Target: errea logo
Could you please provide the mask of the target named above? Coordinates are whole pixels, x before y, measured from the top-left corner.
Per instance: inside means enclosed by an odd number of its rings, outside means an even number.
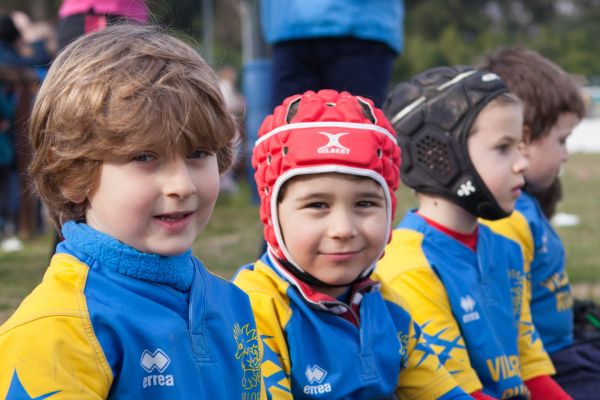
[[[144,389],[153,386],[174,386],[174,377],[171,373],[166,375],[162,374],[168,367],[171,361],[167,354],[159,348],[153,352],[144,349],[140,359],[140,364],[143,369],[150,374],[143,378],[142,386]],[[151,373],[156,372],[155,375]]]
[[[327,393],[331,392],[332,388],[330,383],[323,383],[327,375],[327,371],[317,365],[312,366],[308,365],[307,366],[305,371],[305,375],[310,385],[305,385],[303,389],[305,394],[315,395]]]
[[[326,145],[322,146],[317,149],[317,153],[322,154],[350,154],[350,149],[344,146],[340,142],[340,138],[350,133],[346,132],[343,132],[335,134],[320,131],[318,133],[323,135],[327,137],[329,141]]]
[[[168,366],[170,363],[170,359],[161,349],[157,349],[154,353],[150,353],[147,349],[142,353],[140,365],[149,373],[156,369],[157,371],[162,373]]]
[[[313,366],[308,365],[305,372],[305,375],[310,384],[321,383],[327,375],[327,371],[326,371],[317,365]]]
[[[471,322],[480,319],[480,315],[475,309],[476,301],[469,295],[460,298],[460,305],[464,312],[462,319],[464,323]]]

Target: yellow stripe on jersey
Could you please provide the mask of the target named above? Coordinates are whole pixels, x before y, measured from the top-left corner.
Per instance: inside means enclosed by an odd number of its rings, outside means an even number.
[[[524,271],[527,276],[529,276],[531,263],[533,259],[535,248],[534,240],[527,220],[523,214],[515,210],[509,217],[494,221],[484,220],[480,220],[480,222],[492,229],[495,232],[510,239],[519,244],[523,252],[524,264]]]
[[[396,394],[400,400],[418,400],[426,398],[437,398],[441,397],[457,386],[457,382],[453,378],[449,376],[448,372],[441,364],[438,358],[422,333],[417,332],[414,324],[411,324],[409,333],[406,339],[408,359],[407,363],[401,371],[398,378],[398,387]],[[409,313],[412,318],[412,313],[408,304],[399,294],[386,283],[381,282],[380,290],[383,298],[387,301],[398,305]]]
[[[292,315],[292,311],[286,294],[289,284],[279,278],[273,270],[260,261],[257,261],[254,266],[254,271],[242,270],[236,277],[234,283],[249,295],[256,322],[256,326],[264,344],[262,371],[264,381],[270,383],[266,385],[271,399],[292,399],[290,378],[291,370],[291,364],[286,339],[284,333],[287,325]]]
[[[393,233],[392,240],[386,248],[386,255],[378,264],[373,278],[392,287],[400,297],[410,304],[410,312],[412,317],[423,328],[423,335],[428,344],[436,353],[441,362],[451,374],[461,388],[469,394],[482,389],[482,385],[475,371],[471,366],[468,354],[459,327],[454,318],[446,293],[444,286],[430,266],[421,249],[423,237],[421,233],[406,229],[396,229]]]
[[[16,373],[20,384],[30,397],[34,398],[58,391],[52,398],[91,399],[106,399],[114,377],[92,328],[83,292],[89,267],[68,254],[55,254],[41,284],[26,298],[15,313],[0,329],[0,397],[6,398]]]

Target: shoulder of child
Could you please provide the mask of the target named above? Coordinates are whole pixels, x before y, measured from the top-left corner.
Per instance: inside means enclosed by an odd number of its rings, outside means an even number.
[[[392,239],[385,249],[384,257],[378,262],[376,270],[378,275],[383,277],[388,281],[397,276],[412,270],[427,269],[432,269],[423,252],[422,246],[424,238],[422,233],[409,229],[400,228],[393,231],[392,235]]]
[[[529,221],[525,215],[516,209],[509,217],[494,221],[484,220],[479,220],[483,225],[489,227],[494,232],[515,242],[520,245],[523,250],[524,257],[527,262],[531,262],[533,258],[534,244],[533,236]]]

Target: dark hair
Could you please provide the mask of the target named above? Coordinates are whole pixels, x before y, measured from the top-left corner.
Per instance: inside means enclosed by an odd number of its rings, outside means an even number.
[[[21,36],[20,33],[16,27],[13,20],[11,16],[7,15],[2,15],[0,18],[0,41],[5,42],[12,45],[17,39]]]
[[[550,220],[555,214],[557,207],[558,203],[562,200],[563,194],[562,185],[560,179],[560,177],[556,177],[552,184],[548,187],[537,191],[529,189],[529,193],[532,194],[537,199],[544,214]]]
[[[524,125],[529,127],[531,137],[525,138],[534,141],[547,135],[561,113],[572,112],[582,119],[585,115],[586,108],[578,86],[570,76],[557,65],[535,51],[519,47],[501,48],[485,56],[484,61],[479,67],[499,75],[506,83],[511,91],[524,102]]]

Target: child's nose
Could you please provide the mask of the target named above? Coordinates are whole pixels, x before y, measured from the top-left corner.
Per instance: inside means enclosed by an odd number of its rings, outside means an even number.
[[[338,239],[345,240],[353,237],[357,235],[357,231],[355,221],[350,211],[344,210],[335,210],[332,214],[329,223],[329,236],[333,238]]]
[[[183,199],[193,195],[197,192],[196,185],[191,172],[184,159],[179,158],[174,160],[169,161],[166,170],[164,189],[165,195],[170,196],[175,196]]]
[[[569,153],[567,148],[565,144],[561,148],[561,161],[562,163],[566,163],[568,161],[569,157]]]

